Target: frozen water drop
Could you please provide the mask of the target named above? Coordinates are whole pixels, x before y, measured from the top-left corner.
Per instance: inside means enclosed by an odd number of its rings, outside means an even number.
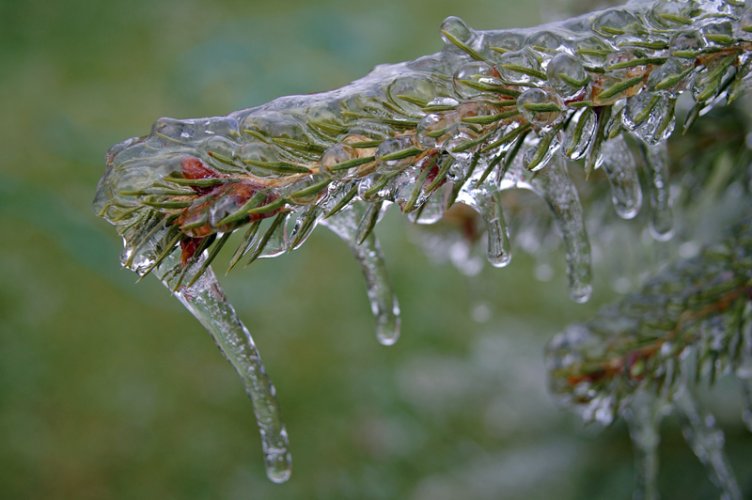
[[[605,11],[596,17],[592,24],[593,31],[607,38],[612,38],[633,33],[641,29],[641,24],[634,14],[624,9],[610,9]]]
[[[494,53],[500,54],[521,49],[524,45],[525,39],[525,34],[505,30],[503,31],[487,33],[486,36],[486,41]]]
[[[731,22],[727,21],[722,21],[705,24],[702,28],[701,31],[708,45],[712,47],[726,47],[734,42],[733,31],[734,31]]]
[[[452,46],[454,45],[452,38],[460,42],[467,44],[473,36],[473,31],[461,18],[454,16],[450,16],[443,21],[440,28],[442,38],[445,44]]]
[[[459,120],[459,116],[457,112],[452,111],[444,113],[432,113],[425,116],[419,121],[416,130],[418,143],[427,148],[440,147],[453,135],[457,127]]]
[[[617,136],[616,138],[606,141],[602,147],[603,160],[601,166],[606,174],[610,185],[613,205],[618,215],[624,219],[633,219],[639,212],[642,201],[642,194],[635,160],[626,142],[622,136]]]
[[[564,138],[563,151],[566,156],[573,160],[578,160],[584,157],[591,143],[596,129],[597,121],[595,112],[590,108],[584,108],[576,112],[570,124],[566,129]]]
[[[584,91],[589,81],[589,77],[580,61],[572,55],[565,53],[560,53],[553,57],[547,67],[548,82],[554,89],[562,99],[569,99],[573,98]]]
[[[675,104],[674,98],[667,96],[663,93],[642,92],[634,96],[629,97],[622,118],[624,126],[643,141],[649,144],[654,144],[666,140],[674,130],[675,122],[674,110]]]
[[[702,51],[706,46],[705,39],[699,31],[690,29],[691,30],[684,30],[675,35],[670,44],[671,52],[674,57],[689,59],[694,59],[700,51]]]
[[[344,144],[335,144],[327,149],[323,154],[320,163],[322,171],[323,171],[335,178],[345,176],[349,171],[345,169],[337,169],[336,167],[355,158],[357,154],[353,148]]]
[[[457,70],[453,76],[453,81],[455,92],[460,96],[467,99],[489,94],[503,85],[495,69],[484,62],[478,61],[474,61],[466,64]]]
[[[556,96],[538,88],[530,88],[521,93],[517,100],[517,106],[521,114],[533,125],[540,127],[552,126],[562,121],[564,117],[559,99]]]
[[[383,171],[397,170],[411,161],[411,156],[405,156],[401,153],[411,150],[414,146],[413,137],[405,135],[383,141],[378,147],[376,151],[376,159],[381,161],[383,166]]]
[[[652,18],[660,27],[675,28],[680,28],[686,26],[687,20],[691,20],[694,2],[681,1],[675,0],[665,0],[660,2],[656,2],[653,6],[650,13]]]
[[[504,53],[498,59],[496,67],[503,81],[507,83],[521,85],[545,80],[546,76],[537,60],[531,56],[527,50],[523,49],[518,51]]]

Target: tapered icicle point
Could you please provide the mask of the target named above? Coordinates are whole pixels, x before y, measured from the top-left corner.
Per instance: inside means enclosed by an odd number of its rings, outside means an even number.
[[[487,258],[490,264],[495,267],[500,268],[507,266],[511,261],[511,247],[509,239],[508,229],[505,221],[501,199],[501,193],[497,191],[492,193],[485,193],[479,196],[478,205],[478,210],[486,225],[487,237]]]
[[[174,253],[157,269],[160,280],[206,329],[242,379],[247,393],[252,401],[255,415],[260,434],[267,475],[272,482],[282,483],[288,480],[291,474],[292,460],[289,449],[287,432],[281,419],[275,389],[267,374],[259,353],[249,332],[237,316],[235,311],[225,297],[211,267],[207,268],[191,286],[176,287],[175,274],[168,271],[179,265],[179,258]],[[194,274],[201,268],[206,256],[200,258],[192,265]]]
[[[388,278],[381,248],[373,233],[369,234],[359,245],[355,239],[362,210],[351,208],[321,222],[347,243],[360,265],[367,285],[367,292],[373,314],[376,320],[376,333],[377,339],[382,345],[389,346],[395,344],[399,337],[401,321],[398,299],[393,291]]]
[[[642,203],[642,193],[635,161],[630,150],[622,135],[603,143],[601,152],[602,158],[601,167],[604,171],[610,184],[613,206],[619,216],[624,219],[632,219],[638,214]]]
[[[632,442],[635,449],[636,485],[633,496],[634,500],[659,500],[659,495],[657,484],[659,466],[657,450],[660,441],[659,426],[662,415],[662,404],[655,396],[644,390],[639,392],[625,408],[622,413],[627,423]]]
[[[695,454],[707,469],[712,481],[722,491],[722,500],[741,500],[742,495],[724,450],[724,434],[716,425],[714,416],[709,415],[703,415],[687,386],[679,388],[673,399],[675,409],[681,416],[683,423],[683,433],[685,438]]]
[[[649,201],[651,210],[650,229],[654,238],[661,241],[670,240],[673,234],[673,214],[671,206],[668,164],[669,160],[667,143],[663,142],[655,145],[642,144],[641,148],[647,169],[650,185]]]
[[[592,291],[591,250],[583,215],[583,211],[576,188],[568,175],[565,164],[560,157],[556,156],[547,168],[542,169],[532,181],[533,189],[546,201],[561,232],[565,247],[569,281],[570,295],[574,301],[581,303],[589,300]]]

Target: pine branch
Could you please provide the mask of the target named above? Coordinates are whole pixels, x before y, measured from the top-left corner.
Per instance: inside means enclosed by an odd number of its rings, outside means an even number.
[[[642,205],[639,165],[628,142],[637,141],[649,181],[650,228],[659,240],[671,237],[672,225],[665,143],[676,127],[676,101],[689,93],[695,102],[682,127],[686,133],[700,115],[736,99],[748,84],[752,43],[752,15],[739,0],[685,2],[658,0],[632,4],[529,30],[475,31],[453,16],[441,25],[442,51],[410,62],[378,67],[371,74],[339,90],[316,95],[289,97],[222,117],[193,120],[159,119],[148,136],[127,140],[108,151],[106,172],[99,184],[95,204],[98,213],[115,226],[124,241],[123,265],[143,276],[154,272],[210,331],[249,385],[264,441],[269,477],[280,482],[290,476],[287,437],[277,412],[276,401],[250,336],[225,300],[210,266],[235,231],[244,233],[229,266],[278,255],[301,246],[319,222],[348,240],[363,270],[382,343],[392,344],[399,333],[399,312],[373,232],[387,206],[394,203],[415,223],[435,223],[454,207],[470,207],[486,227],[488,260],[498,268],[509,264],[510,234],[500,192],[511,189],[529,189],[546,201],[565,243],[571,297],[585,302],[591,294],[591,250],[578,189],[568,173],[567,161],[580,161],[587,177],[599,168],[606,174],[615,211],[621,218],[635,218]],[[673,360],[690,349],[698,352],[698,378],[711,380],[739,362],[743,348],[737,325],[747,321],[745,305],[750,291],[751,232],[743,228],[728,242],[668,271],[637,294],[551,343],[554,391],[586,413],[606,419],[639,389],[675,395],[676,380],[685,373]],[[690,405],[682,405],[693,436],[705,433]],[[465,226],[469,238],[477,240],[479,232]],[[516,207],[515,220],[525,215],[526,207]],[[716,477],[724,478],[724,467],[716,467]]]

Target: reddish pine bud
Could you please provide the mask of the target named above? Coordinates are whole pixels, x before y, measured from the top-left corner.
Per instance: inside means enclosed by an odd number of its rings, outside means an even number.
[[[188,156],[181,161],[181,165],[183,176],[188,179],[198,179],[215,178],[219,177],[219,173],[205,165],[200,159],[192,156]]]

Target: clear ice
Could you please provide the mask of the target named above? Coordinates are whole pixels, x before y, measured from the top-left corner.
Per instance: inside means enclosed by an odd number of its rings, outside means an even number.
[[[701,382],[713,383],[720,376],[733,374],[741,381],[743,394],[749,394],[750,330],[752,323],[749,302],[752,279],[752,260],[738,257],[752,252],[752,227],[740,226],[721,244],[709,245],[696,256],[673,264],[645,283],[642,289],[603,309],[589,322],[570,326],[551,340],[547,349],[547,363],[550,388],[560,402],[578,412],[584,420],[609,424],[620,414],[627,421],[637,456],[637,498],[657,498],[656,477],[658,468],[656,450],[659,443],[658,426],[663,415],[673,411],[679,415],[688,444],[708,471],[708,475],[722,493],[722,498],[739,499],[741,494],[723,449],[723,435],[712,416],[700,410],[690,388]],[[744,409],[746,419],[750,410],[748,398]]]
[[[608,178],[616,213],[630,219],[641,209],[642,192],[635,154],[641,152],[646,172],[651,229],[657,239],[668,239],[673,231],[665,141],[675,129],[675,105],[682,92],[696,101],[684,128],[715,106],[734,99],[747,83],[752,14],[739,0],[684,2],[660,0],[635,2],[550,25],[522,30],[477,31],[455,16],[441,24],[442,51],[404,63],[377,66],[369,75],[337,90],[312,95],[283,97],[263,105],[218,117],[183,120],[160,118],[147,136],[129,139],[110,148],[95,200],[97,213],[115,226],[124,241],[123,265],[143,276],[158,269],[176,295],[213,334],[245,381],[256,408],[272,479],[282,481],[290,474],[285,432],[278,419],[272,391],[250,337],[221,296],[210,266],[233,232],[242,235],[229,267],[298,249],[321,222],[346,240],[363,269],[380,343],[393,344],[399,336],[399,307],[384,272],[384,261],[373,231],[386,207],[395,204],[413,223],[428,224],[439,221],[450,208],[465,204],[477,212],[485,225],[488,261],[497,268],[509,264],[512,247],[524,239],[508,230],[500,194],[507,189],[530,189],[545,200],[564,242],[571,298],[582,303],[591,296],[591,250],[578,193],[568,173],[568,161],[583,159],[586,176],[600,167]],[[613,401],[604,397],[591,407],[592,414],[607,421]],[[454,259],[465,269],[478,269],[468,252],[459,247],[464,256]]]
[[[251,334],[237,316],[234,309],[227,300],[212,270],[207,268],[192,285],[175,288],[178,276],[170,271],[174,268],[174,264],[168,260],[156,271],[163,283],[203,326],[210,334],[221,351],[239,375],[252,402],[260,435],[267,475],[272,482],[283,483],[291,476],[292,460],[289,449],[287,432],[281,418],[275,390],[268,376]],[[196,262],[194,272],[203,265],[205,256]]]

